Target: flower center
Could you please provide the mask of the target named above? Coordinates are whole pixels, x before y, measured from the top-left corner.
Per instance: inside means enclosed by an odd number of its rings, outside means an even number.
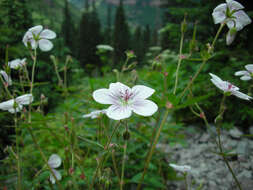
[[[120,95],[121,101],[123,105],[127,105],[128,104],[130,99],[132,98],[133,94],[134,93],[130,92],[127,88],[124,92],[120,92]]]

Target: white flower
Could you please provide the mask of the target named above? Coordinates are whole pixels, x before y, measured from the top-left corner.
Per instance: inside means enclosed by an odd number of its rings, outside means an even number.
[[[91,113],[83,115],[82,117],[85,118],[91,117],[89,118],[93,119],[98,118],[101,114],[105,114],[106,113],[106,109],[102,109],[104,110],[96,110],[91,112]]]
[[[180,172],[189,172],[191,170],[191,166],[185,165],[180,166],[175,164],[169,164],[169,166],[176,170]]]
[[[11,113],[13,113],[21,111],[23,107],[23,105],[27,105],[31,103],[33,101],[33,97],[32,94],[27,94],[20,96],[16,98],[14,102],[14,99],[13,99],[0,103],[0,109],[8,111]]]
[[[27,32],[26,32],[23,38],[23,42],[27,48],[29,42],[29,45],[30,43],[32,49],[36,49],[39,45],[39,48],[43,51],[50,51],[53,47],[53,45],[51,41],[49,41],[49,39],[53,39],[56,37],[56,33],[51,30],[47,29],[44,29],[43,31],[43,27],[40,25],[30,28]]]
[[[234,40],[236,36],[237,31],[235,30],[237,29],[233,28],[229,30],[226,35],[226,43],[227,45],[231,45]]]
[[[219,5],[214,9],[212,14],[214,21],[215,24],[222,23],[226,23],[229,29],[235,27],[237,31],[241,30],[243,27],[251,23],[251,19],[249,17],[242,9],[244,9],[244,7],[239,3],[233,0],[226,0],[226,3],[223,3]]]
[[[26,58],[22,59],[23,60],[19,59],[16,59],[9,62],[8,61],[8,66],[13,69],[17,69],[24,66],[26,63]]]
[[[245,65],[246,70],[242,71],[237,71],[235,74],[235,76],[241,76],[241,78],[239,79],[246,81],[252,79],[253,73],[253,64],[247,64],[249,65]]]
[[[108,45],[104,45],[103,44],[95,46],[98,48],[96,49],[98,49],[110,51],[114,51],[114,48]]]
[[[212,78],[211,80],[214,85],[221,90],[226,94],[230,95],[231,94],[237,96],[237,97],[245,100],[249,100],[253,98],[239,91],[239,88],[230,83],[231,82],[221,80],[219,77],[211,73],[208,74],[210,74]]]
[[[59,173],[56,169],[55,171],[55,168],[58,168],[61,164],[62,161],[60,157],[56,154],[52,154],[49,159],[48,162],[48,164],[52,170],[54,174],[57,179],[57,180],[61,180],[62,176],[61,177],[60,171]],[[51,172],[50,174],[50,180],[52,184],[55,184],[56,181],[53,175],[52,174]]]
[[[7,85],[7,86],[11,86],[12,85],[12,81],[10,76],[8,76],[6,72],[2,70],[0,70],[0,73],[3,77]]]
[[[132,88],[130,88],[127,86],[119,82],[116,83],[111,83],[109,87],[109,89],[105,89],[105,88],[97,90],[93,92],[93,98],[98,102],[102,104],[113,104],[107,109],[106,114],[107,116],[112,119],[117,120],[125,119],[130,117],[132,113],[132,111],[136,113],[137,114],[144,116],[150,116],[154,114],[158,109],[158,106],[153,102],[145,99],[149,97],[156,91],[154,89],[141,85],[137,85]]]

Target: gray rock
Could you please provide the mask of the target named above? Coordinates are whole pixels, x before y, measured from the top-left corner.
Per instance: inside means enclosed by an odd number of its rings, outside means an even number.
[[[249,130],[249,134],[253,135],[253,126],[250,126]]]
[[[252,177],[252,171],[246,170],[242,171],[239,175],[238,173],[238,179],[245,179],[246,178],[251,179]]]
[[[247,141],[240,141],[237,146],[236,152],[238,153],[236,154],[248,155],[249,153],[249,145]]]
[[[236,139],[240,139],[240,138],[243,134],[241,131],[236,128],[231,129],[229,131],[229,135],[234,138]]]
[[[200,138],[199,141],[200,143],[204,143],[208,141],[210,137],[209,134],[204,133]]]

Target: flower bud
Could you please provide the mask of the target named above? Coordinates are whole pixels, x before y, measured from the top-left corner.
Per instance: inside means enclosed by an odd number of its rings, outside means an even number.
[[[168,109],[172,109],[173,108],[173,104],[172,103],[168,101],[167,103],[166,101],[166,108]]]

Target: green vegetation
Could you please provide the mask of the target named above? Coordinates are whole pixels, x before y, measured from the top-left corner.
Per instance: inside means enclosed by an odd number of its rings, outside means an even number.
[[[251,43],[253,28],[252,23],[236,33],[235,41],[228,47],[226,44],[227,25],[213,23],[212,10],[223,1],[179,0],[163,0],[159,9],[163,13],[157,22],[150,23],[149,18],[154,16],[156,10],[139,2],[135,7],[125,6],[122,0],[118,6],[109,6],[100,1],[43,0],[39,1],[19,0],[0,0],[0,60],[1,64],[0,105],[0,188],[15,189],[101,189],[105,190],[128,189],[146,190],[166,189],[168,180],[184,180],[169,165],[168,154],[156,147],[159,142],[174,147],[177,143],[186,146],[188,141],[184,137],[184,130],[189,125],[199,125],[208,132],[213,123],[216,127],[217,138],[212,139],[217,146],[215,152],[223,158],[225,164],[230,167],[227,157],[227,150],[223,148],[219,133],[225,127],[240,126],[246,131],[253,121],[253,112],[248,101],[240,99],[233,93],[234,85],[240,87],[240,91],[253,97],[251,81],[243,81],[233,75],[236,71],[243,70],[245,65],[251,64],[253,47]],[[211,81],[210,72],[231,83],[226,83],[227,90],[217,89]],[[118,109],[121,117],[130,108],[135,112],[130,116],[116,120],[109,114]],[[26,58],[25,64],[16,69],[11,69],[10,60]],[[50,40],[53,44],[52,50],[44,52],[40,42],[44,40]],[[136,14],[140,7],[147,19],[132,20],[129,14]],[[47,37],[42,37],[42,29],[37,33],[28,28],[41,24],[47,32]],[[105,109],[106,113],[98,114],[95,118],[83,117],[93,111]],[[147,97],[148,103],[159,107],[151,114],[146,114],[151,108],[142,103]],[[100,88],[103,92],[99,97],[105,97],[104,103],[96,100],[94,92]],[[149,86],[149,90],[137,91],[130,89],[137,85]],[[34,101],[26,100],[20,101],[17,97],[26,94],[34,97]],[[47,162],[54,153],[61,157],[53,163]],[[116,82],[120,82],[130,87],[122,90]],[[112,104],[117,107],[110,112],[107,108]],[[27,38],[23,38],[27,31],[33,34]],[[12,83],[6,79],[6,75],[12,77]],[[139,101],[134,105],[134,98],[139,97]],[[54,168],[60,173],[63,178],[60,179]],[[252,10],[244,10],[252,16]],[[78,9],[73,3],[83,6]],[[45,46],[49,47],[51,43],[47,41]],[[116,87],[113,92],[112,82]],[[233,177],[239,187],[237,178]],[[33,43],[40,44],[36,48]],[[123,111],[116,106],[123,107]],[[12,99],[12,103],[6,101]],[[57,35],[56,39],[53,30]]]

